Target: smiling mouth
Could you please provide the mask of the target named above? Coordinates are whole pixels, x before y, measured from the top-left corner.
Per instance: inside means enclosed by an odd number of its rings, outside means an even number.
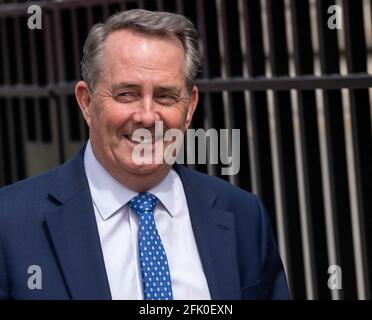
[[[155,142],[158,142],[162,140],[161,138],[157,139],[154,138],[150,139],[145,139],[143,136],[139,142],[138,139],[134,139],[133,135],[124,135],[125,138],[130,142],[137,145],[138,144],[155,144]]]

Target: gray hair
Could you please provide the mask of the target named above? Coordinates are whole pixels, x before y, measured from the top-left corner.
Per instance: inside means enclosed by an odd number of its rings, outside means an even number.
[[[155,36],[168,36],[175,35],[181,42],[183,46],[185,55],[186,86],[190,92],[201,64],[201,56],[198,47],[198,34],[192,22],[184,16],[167,12],[157,12],[140,9],[134,9],[117,13],[111,16],[106,23],[99,23],[94,25],[89,34],[84,45],[83,52],[83,57],[81,63],[83,80],[88,84],[90,89],[94,91],[100,71],[102,54],[105,40],[109,34],[115,31],[124,29]]]

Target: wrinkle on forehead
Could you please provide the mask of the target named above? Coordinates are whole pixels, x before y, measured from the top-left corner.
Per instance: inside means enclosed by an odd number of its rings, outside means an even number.
[[[135,71],[136,69],[154,73],[168,71],[176,68],[176,72],[185,76],[185,53],[181,42],[176,36],[172,35],[162,37],[158,36],[151,36],[127,30],[120,30],[114,32],[107,37],[104,47],[104,66],[107,71],[116,72],[116,68],[124,67],[129,70]]]

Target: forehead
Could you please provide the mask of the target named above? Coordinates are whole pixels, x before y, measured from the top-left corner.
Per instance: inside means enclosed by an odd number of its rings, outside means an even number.
[[[148,35],[128,30],[120,30],[112,33],[107,37],[104,43],[102,64],[102,68],[106,78],[111,82],[135,81],[139,83],[148,81],[155,82],[185,82],[185,53],[181,41],[175,36],[156,36]]]

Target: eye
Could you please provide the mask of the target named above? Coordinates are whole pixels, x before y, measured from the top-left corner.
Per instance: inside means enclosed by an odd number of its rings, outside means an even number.
[[[132,102],[138,100],[139,96],[138,93],[131,91],[124,91],[117,94],[116,99],[120,102],[127,103]]]
[[[176,95],[172,94],[161,94],[156,97],[156,101],[161,104],[169,106],[174,104],[178,102],[178,97]]]

